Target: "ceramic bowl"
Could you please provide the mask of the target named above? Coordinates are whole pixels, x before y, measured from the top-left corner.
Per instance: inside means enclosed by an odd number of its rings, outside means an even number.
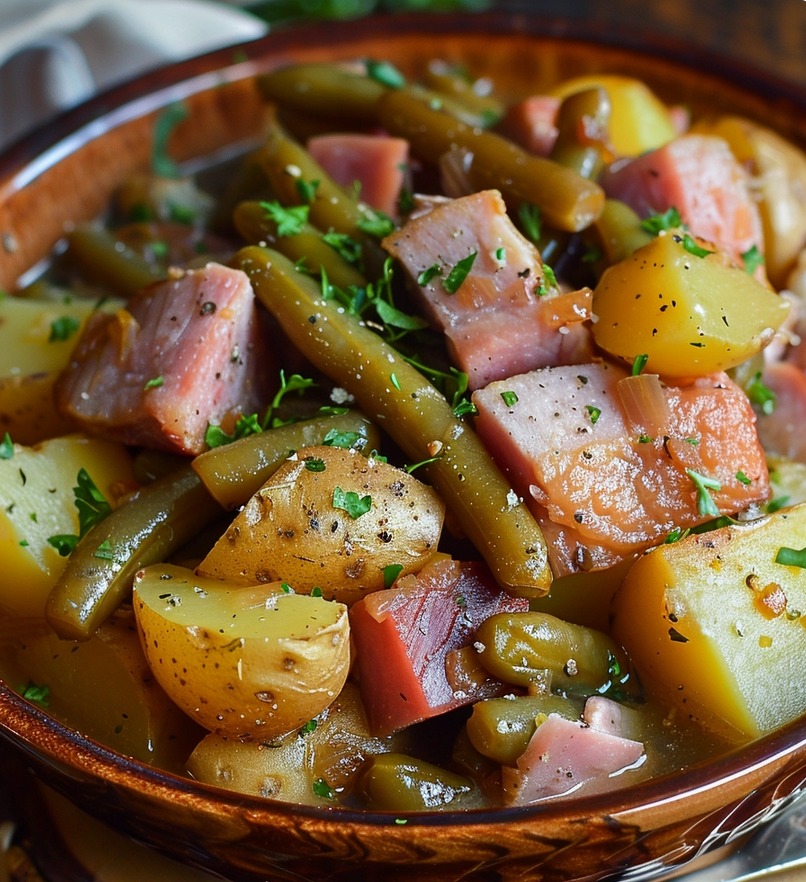
[[[806,721],[800,721],[707,764],[612,793],[522,808],[411,816],[404,825],[386,815],[304,807],[238,795],[164,773],[117,754],[57,722],[0,683],[0,735],[6,747],[36,777],[110,825],[179,860],[235,880],[351,880],[545,880],[599,880],[625,873],[630,880],[649,879],[741,836],[770,817],[802,789],[806,780]],[[750,72],[685,58],[681,63],[661,42],[649,50],[609,43],[605,35],[570,31],[566,23],[501,13],[464,16],[407,16],[284,30],[256,42],[170,67],[117,89],[72,112],[0,158],[0,287],[12,288],[19,276],[43,259],[69,220],[90,218],[101,211],[114,187],[133,169],[148,163],[154,117],[166,104],[183,99],[191,113],[173,134],[172,155],[181,159],[209,155],[256,138],[267,114],[250,78],[257,73],[291,61],[373,57],[389,59],[410,73],[434,56],[463,63],[477,73],[490,73],[499,87],[516,95],[571,75],[598,70],[637,74],[669,102],[685,102],[696,112],[706,109],[740,112],[765,122],[802,145],[806,144],[806,93]]]

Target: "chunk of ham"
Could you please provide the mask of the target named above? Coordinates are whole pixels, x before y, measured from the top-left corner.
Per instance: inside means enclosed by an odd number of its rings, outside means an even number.
[[[783,361],[766,365],[761,376],[763,384],[775,394],[775,406],[772,413],[758,415],[758,430],[762,445],[768,453],[801,462],[806,462],[806,374],[799,364],[789,361]]]
[[[585,785],[595,783],[599,789],[612,777],[638,764],[644,754],[643,743],[586,724],[567,719],[552,713],[538,726],[525,751],[518,759],[516,767],[503,767],[502,772],[502,785],[505,801],[511,805],[528,805],[544,799],[569,795]]]
[[[442,559],[428,564],[420,573],[400,578],[392,588],[368,595],[350,607],[350,621],[360,688],[371,730],[374,734],[386,735],[416,723],[481,699],[501,694],[508,688],[472,667],[477,653],[472,648],[475,631],[486,618],[499,612],[528,610],[528,601],[501,592],[483,564]]]
[[[571,364],[591,358],[590,333],[584,322],[590,315],[590,291],[564,293],[546,284],[539,253],[533,244],[521,235],[508,216],[500,192],[489,190],[450,200],[437,202],[382,241],[384,248],[401,262],[432,323],[444,332],[455,365],[467,374],[471,391],[490,382],[545,365]],[[452,270],[474,255],[472,267],[455,292],[445,287]]]
[[[711,242],[736,260],[754,246],[764,251],[763,230],[758,206],[751,192],[749,176],[723,139],[711,135],[685,134],[657,149],[632,159],[615,163],[600,181],[608,196],[624,201],[643,218],[675,207],[683,222],[693,234]]]
[[[664,540],[673,529],[690,527],[710,519],[699,510],[697,486],[687,470],[718,482],[720,490],[706,490],[720,514],[734,514],[770,497],[769,477],[752,407],[743,391],[723,373],[700,378],[686,386],[665,385],[656,377],[633,378],[620,366],[603,363],[541,369],[493,383],[472,395],[477,408],[476,430],[495,459],[509,473],[514,487],[545,525],[551,563],[556,575],[608,566]]]
[[[189,271],[146,288],[130,300],[127,307],[113,314],[96,313],[87,325],[56,387],[57,407],[88,432],[128,443],[193,455],[204,448],[207,424],[226,425],[242,413],[250,413],[265,406],[268,394],[267,380],[275,374],[262,333],[254,295],[248,277],[242,271],[211,263],[202,269]]]
[[[308,151],[319,164],[337,183],[351,190],[357,185],[360,199],[372,208],[391,216],[397,215],[398,202],[405,178],[405,171],[409,160],[408,141],[384,134],[334,133],[314,136],[307,141]]]
[[[509,106],[497,127],[499,132],[515,142],[529,152],[546,157],[550,155],[558,135],[556,121],[561,102],[560,97],[545,95],[532,95]]]

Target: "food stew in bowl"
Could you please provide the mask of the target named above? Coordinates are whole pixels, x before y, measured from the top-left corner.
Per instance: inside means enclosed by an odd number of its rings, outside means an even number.
[[[410,827],[434,813],[457,825],[531,823],[588,805],[608,816],[642,791],[656,804],[685,787],[684,775],[721,775],[769,742],[784,757],[806,706],[798,665],[804,646],[806,508],[796,414],[802,388],[798,308],[804,289],[806,159],[799,134],[755,113],[754,99],[705,108],[674,84],[663,62],[630,68],[631,56],[605,50],[593,63],[580,43],[556,43],[541,63],[527,33],[420,38],[346,39],[338,51],[284,50],[235,65],[221,92],[190,85],[154,100],[148,120],[132,113],[131,151],[123,161],[88,138],[80,151],[100,150],[101,193],[72,202],[54,231],[18,228],[26,196],[10,196],[4,327],[9,334],[1,492],[5,495],[2,678],[32,704],[31,719],[47,725],[37,705],[87,738],[137,762],[122,775],[146,776],[145,840],[168,848],[152,828],[164,790],[215,800],[225,827],[245,795],[251,810],[302,819],[300,828],[339,816],[371,853],[389,847],[350,825],[385,825],[411,843]],[[486,39],[531,61],[515,74],[480,51]],[[741,787],[698,811],[745,797]],[[451,839],[446,864],[467,861]],[[42,272],[29,270],[53,246]]]

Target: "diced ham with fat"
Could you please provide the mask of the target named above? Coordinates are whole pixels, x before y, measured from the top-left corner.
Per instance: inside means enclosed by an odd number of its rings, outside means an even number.
[[[761,413],[758,418],[758,433],[765,450],[770,454],[801,462],[806,462],[806,374],[799,364],[787,360],[770,364],[765,367],[762,374],[762,382],[775,396],[775,406],[770,414]]]
[[[468,376],[471,391],[496,380],[546,365],[571,364],[591,358],[590,332],[584,323],[590,316],[590,290],[564,293],[547,284],[538,251],[533,244],[523,237],[508,217],[500,192],[489,190],[451,200],[435,202],[430,210],[410,220],[381,243],[404,266],[412,286],[433,324],[443,331],[455,365]],[[456,267],[472,260],[472,265],[456,290],[449,280]]]
[[[472,647],[475,631],[486,618],[500,612],[528,610],[528,601],[501,592],[482,563],[442,559],[429,563],[419,574],[401,577],[392,588],[368,595],[350,607],[350,621],[361,694],[373,734],[385,735],[483,698],[499,695],[509,688],[486,675],[475,661],[476,652]]]
[[[745,393],[723,372],[681,386],[665,385],[656,376],[632,377],[620,366],[601,363],[541,369],[491,384],[472,396],[477,408],[476,430],[495,459],[509,475],[517,493],[523,497],[546,526],[550,559],[555,575],[607,566],[664,540],[674,529],[694,526],[713,517],[702,510],[702,503],[712,503],[720,514],[734,514],[769,499],[769,476],[752,409]],[[697,476],[713,485],[698,490]]]
[[[556,124],[561,99],[555,96],[541,95],[533,95],[510,105],[496,127],[498,131],[531,153],[546,157],[550,155],[558,135]]]
[[[409,157],[408,142],[404,139],[383,134],[336,133],[314,136],[307,141],[307,149],[320,166],[339,184],[352,191],[357,186],[359,198],[372,208],[391,216],[396,216],[398,212],[398,202],[403,185]]]
[[[556,714],[552,714],[539,724],[524,753],[518,758],[516,767],[503,767],[502,772],[502,787],[506,803],[512,805],[528,805],[544,799],[569,795],[584,785],[595,783],[600,788],[609,778],[638,764],[644,754],[643,743],[593,727],[585,723],[566,719]]]
[[[711,242],[737,260],[754,246],[764,251],[763,230],[757,203],[751,192],[749,176],[723,139],[711,135],[685,134],[657,149],[634,158],[614,163],[600,180],[609,197],[624,201],[643,218],[676,207],[683,222],[694,235]]]
[[[211,263],[202,269],[192,270],[146,288],[130,300],[126,308],[112,314],[96,313],[87,325],[56,388],[57,407],[89,433],[148,447],[193,455],[204,450],[207,424],[230,426],[238,415],[262,409],[268,400],[268,384],[275,373],[262,335],[255,299],[248,277],[242,271]]]

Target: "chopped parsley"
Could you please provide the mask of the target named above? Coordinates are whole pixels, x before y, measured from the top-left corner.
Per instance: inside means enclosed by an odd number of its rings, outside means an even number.
[[[385,588],[389,588],[393,585],[403,568],[403,566],[399,564],[389,564],[383,568],[383,580]]]
[[[406,80],[403,74],[392,64],[388,62],[371,59],[365,61],[366,70],[369,77],[382,85],[392,89],[402,89],[406,84]]]
[[[303,734],[309,734],[315,731],[318,724],[316,719],[311,719],[302,726],[299,731]]]
[[[648,361],[648,354],[639,354],[633,361],[631,371],[631,376],[639,376],[644,370]]]
[[[443,287],[447,293],[452,294],[456,293],[467,277],[471,270],[477,256],[477,251],[473,251],[466,257],[460,260],[450,271],[443,281]]]
[[[601,409],[593,405],[586,405],[585,408],[590,418],[591,424],[596,424],[601,414]]]
[[[697,257],[703,258],[714,252],[699,245],[696,241],[690,234],[686,233],[680,239],[680,241],[686,251]]]
[[[751,479],[742,471],[740,469],[735,476],[738,481],[744,485],[748,485],[752,483]]]
[[[806,548],[797,549],[784,546],[779,548],[775,558],[775,562],[787,566],[793,566],[806,569]]]
[[[538,242],[541,236],[542,230],[542,222],[541,213],[539,207],[530,203],[521,203],[518,210],[518,216],[522,230],[526,236],[534,243]]]
[[[347,262],[355,266],[359,266],[362,258],[362,248],[361,244],[348,234],[330,231],[321,235],[321,240],[331,247]]]
[[[41,685],[30,682],[19,690],[21,696],[26,700],[35,704],[45,707],[49,706],[50,696],[50,688],[45,685]]]
[[[78,330],[80,326],[80,321],[74,316],[66,315],[57,318],[53,320],[50,327],[49,342],[64,342],[71,338]]]
[[[691,469],[686,469],[686,473],[694,484],[697,492],[697,503],[699,514],[711,517],[718,517],[720,513],[711,495],[710,491],[716,492],[721,490],[721,484],[718,480],[704,475]]]
[[[557,288],[557,281],[556,276],[552,268],[547,264],[545,262],[542,266],[542,277],[538,292],[538,296],[545,296],[550,288]]]
[[[319,473],[326,471],[326,464],[323,459],[316,457],[309,457],[304,460],[305,469],[312,472]]]
[[[156,388],[162,387],[164,384],[164,379],[161,375],[153,378],[146,381],[144,385],[144,390],[147,391]]]
[[[363,214],[358,220],[356,225],[359,230],[380,239],[392,233],[395,228],[395,224],[393,220],[382,212],[373,210],[364,206]]]
[[[507,407],[513,407],[517,403],[519,399],[516,393],[510,390],[505,391],[500,393],[502,399],[504,403]]]
[[[74,534],[56,534],[47,538],[48,544],[55,548],[58,553],[61,557],[69,557],[77,545],[78,540],[78,536]]]
[[[295,235],[301,232],[308,220],[310,208],[308,204],[289,207],[284,206],[278,201],[260,201],[260,206],[270,220],[276,224],[278,237],[286,237]]]
[[[14,452],[14,445],[9,433],[6,431],[0,443],[0,459],[5,460],[9,460],[13,458]]]
[[[334,508],[344,511],[354,520],[360,517],[368,512],[372,505],[372,501],[371,496],[367,495],[361,496],[357,493],[353,491],[345,491],[341,488],[337,486],[333,490],[332,504]]]
[[[297,178],[295,182],[296,188],[299,195],[303,202],[309,204],[313,202],[320,183],[319,180],[307,181],[301,178]]]
[[[313,793],[320,798],[329,799],[333,799],[335,795],[334,791],[323,778],[317,778],[312,785]]]
[[[360,449],[364,447],[366,443],[366,438],[357,432],[350,431],[344,432],[337,429],[330,429],[323,438],[322,442],[323,446],[328,446],[341,448],[349,450],[354,449]]]
[[[662,213],[657,213],[648,217],[641,222],[642,229],[653,235],[657,235],[661,232],[667,230],[682,227],[682,219],[677,209],[672,207]]]
[[[438,264],[434,263],[429,267],[422,271],[417,277],[417,283],[421,286],[425,286],[437,276],[441,275],[441,271]]]
[[[102,542],[97,548],[93,555],[97,558],[105,560],[114,560],[115,556],[113,547],[110,541],[107,539]]]
[[[762,381],[762,375],[761,371],[757,371],[746,386],[746,393],[751,403],[760,409],[762,413],[768,415],[774,412],[777,399],[776,393],[768,387]]]
[[[757,246],[753,245],[751,248],[741,254],[744,267],[748,274],[752,274],[761,266],[766,262],[763,254]]]

